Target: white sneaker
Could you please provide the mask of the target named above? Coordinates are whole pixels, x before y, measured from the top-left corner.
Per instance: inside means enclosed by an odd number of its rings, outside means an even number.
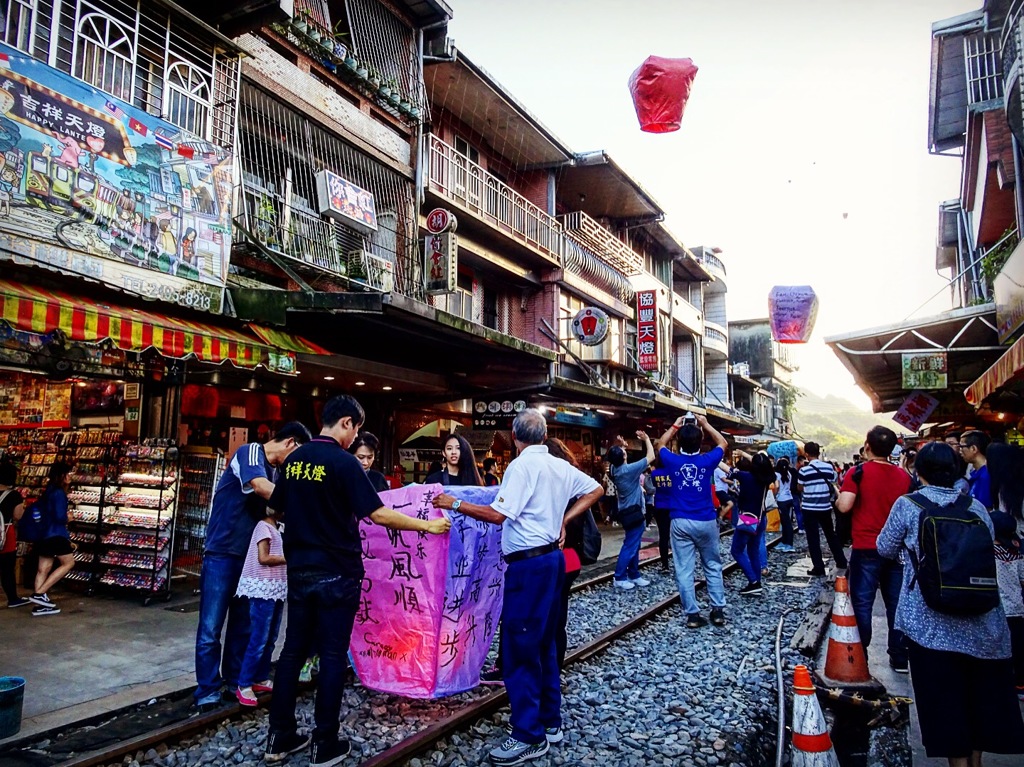
[[[628,581],[632,584],[639,587],[644,587],[649,586],[651,582],[647,578],[639,577]]]
[[[626,590],[631,590],[637,587],[634,582],[627,580],[614,580],[614,587]]]

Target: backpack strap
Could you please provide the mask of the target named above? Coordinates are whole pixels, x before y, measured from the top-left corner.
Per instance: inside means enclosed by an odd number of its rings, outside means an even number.
[[[936,503],[919,491],[902,496],[919,508],[922,511],[929,510],[939,507]],[[913,590],[917,582],[919,570],[919,560],[916,554],[910,547],[905,545],[904,547],[906,551],[914,573],[908,588]],[[919,514],[918,531],[918,535],[920,538],[920,516]]]

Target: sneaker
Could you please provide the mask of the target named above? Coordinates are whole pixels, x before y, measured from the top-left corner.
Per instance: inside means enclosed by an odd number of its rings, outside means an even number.
[[[637,587],[632,581],[626,580],[614,580],[614,587],[620,589],[631,590]]]
[[[826,575],[826,572],[824,568],[814,568],[806,571],[808,576],[815,577],[822,577]]]
[[[253,689],[253,687],[238,687],[236,690],[235,695],[239,704],[248,707],[256,707],[259,702]]]
[[[308,734],[301,734],[297,732],[287,733],[269,731],[263,760],[268,763],[274,763],[282,761],[292,754],[302,750],[310,743],[312,737]]]
[[[33,607],[32,614],[33,617],[59,614],[62,610],[54,605],[47,607],[41,606]]]
[[[313,659],[311,658],[306,661],[301,668],[298,681],[301,683],[312,683]]]
[[[480,680],[481,684],[492,686],[504,686],[503,674],[502,670],[495,665],[481,671]]]
[[[710,621],[715,626],[725,626],[725,621],[724,610],[721,608],[712,608],[710,615]]]
[[[775,547],[775,551],[783,553],[794,553],[795,549],[792,545],[786,544],[780,544]]]
[[[311,767],[331,767],[338,764],[346,758],[351,749],[349,741],[336,739],[320,743],[314,742],[311,749],[310,763]]]
[[[891,669],[895,672],[901,674],[909,674],[909,665],[906,659],[897,660],[890,658],[889,663]]]
[[[756,583],[751,583],[739,590],[739,595],[744,596],[761,595],[763,592],[763,588],[761,582],[754,582]]]
[[[54,603],[48,596],[46,593],[40,594],[37,593],[28,598],[30,602],[36,605],[44,607],[53,607]]]
[[[28,605],[33,603],[27,598],[18,598],[8,601],[7,608],[15,608]]]
[[[266,692],[272,692],[273,688],[272,680],[268,679],[261,682],[255,683],[250,688],[255,692],[259,693]]]
[[[636,578],[628,580],[629,582],[638,587],[644,587],[649,586],[651,582],[647,579],[641,576]]]
[[[552,727],[550,728],[545,728],[545,736],[548,743],[552,744],[561,743],[564,737],[561,727]],[[507,735],[511,737],[513,730],[513,726],[510,722],[505,725],[504,729]]]
[[[687,616],[686,627],[692,629],[700,628],[706,626],[709,622],[699,613],[694,613]]]
[[[496,765],[506,766],[520,764],[530,760],[538,758],[548,753],[550,745],[546,739],[538,744],[529,744],[523,743],[511,736],[506,739],[502,745],[490,751],[491,760]]]

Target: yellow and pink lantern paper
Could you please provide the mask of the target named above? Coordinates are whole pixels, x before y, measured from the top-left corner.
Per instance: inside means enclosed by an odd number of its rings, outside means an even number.
[[[479,686],[479,677],[496,631],[502,605],[505,564],[501,557],[501,527],[447,511],[453,525],[449,534],[437,536],[390,530],[366,520],[360,525],[365,573],[361,603],[355,619],[350,648],[358,677],[363,687],[411,698],[440,698]],[[431,505],[431,499],[443,491],[468,502],[491,504],[499,488],[430,485],[412,485],[380,494],[383,503],[401,513],[429,520],[443,515]]]
[[[688,58],[678,59],[649,56],[630,76],[628,84],[641,130],[646,132],[663,133],[679,130],[685,108],[698,67]]]
[[[769,316],[772,338],[779,343],[806,343],[812,334],[818,310],[818,300],[813,288],[806,286],[774,286],[769,295]]]

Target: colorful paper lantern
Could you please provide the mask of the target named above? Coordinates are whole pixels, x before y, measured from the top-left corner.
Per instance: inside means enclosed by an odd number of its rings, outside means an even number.
[[[501,557],[501,527],[471,519],[457,512],[447,512],[453,525],[449,534],[437,536],[393,531],[367,521],[360,525],[365,573],[360,608],[355,618],[351,646],[355,669],[363,687],[410,698],[438,698],[478,687],[479,676],[497,628],[503,597],[505,564]],[[438,518],[442,513],[432,507],[430,499],[443,491],[472,503],[491,504],[499,488],[412,485],[380,493],[382,501],[388,506],[422,518]]]
[[[798,456],[798,446],[796,442],[792,440],[781,441],[767,444],[767,453],[776,461],[784,457],[790,460],[790,466],[795,466]]]
[[[772,338],[780,343],[806,343],[812,334],[818,310],[818,300],[813,288],[806,286],[774,286],[769,295],[769,314]]]
[[[698,69],[690,58],[676,59],[649,56],[629,77],[629,88],[641,129],[646,132],[663,133],[678,131],[693,81]]]

